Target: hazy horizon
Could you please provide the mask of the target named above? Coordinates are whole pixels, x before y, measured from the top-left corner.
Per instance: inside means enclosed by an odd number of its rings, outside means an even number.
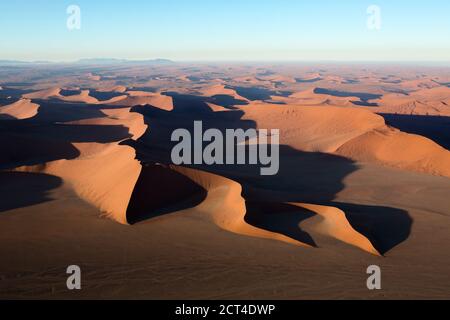
[[[32,60],[10,59],[0,59],[0,63],[37,64],[75,64],[93,60],[88,64],[96,64],[92,62],[98,60],[99,64],[107,64],[106,61],[111,60],[114,64],[118,64],[122,62],[127,63],[133,63],[158,61],[159,60],[171,62],[177,64],[263,64],[272,64],[315,65],[319,64],[342,65],[356,65],[360,64],[379,65],[385,65],[424,66],[439,66],[450,67],[450,60],[435,61],[429,60],[280,60],[259,60],[255,59],[251,60],[216,60],[212,59],[196,60],[179,60],[169,59],[162,57],[153,58],[131,59],[119,57],[82,57],[77,59],[67,60],[52,60],[48,59]]]

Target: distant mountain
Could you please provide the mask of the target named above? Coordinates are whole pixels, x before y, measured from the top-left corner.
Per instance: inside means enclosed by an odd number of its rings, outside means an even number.
[[[123,64],[127,64],[131,65],[133,64],[137,65],[141,64],[150,65],[168,65],[176,63],[167,59],[140,60],[115,59],[113,58],[89,58],[87,59],[81,59],[73,63],[77,64],[88,65],[102,65]],[[10,60],[0,60],[0,66],[11,66],[22,65],[45,64],[49,64],[56,63],[58,62],[42,61],[32,61]],[[72,64],[70,63],[64,63],[67,64]]]
[[[13,65],[24,64],[28,64],[29,62],[22,61],[16,60],[0,60],[0,65]]]
[[[114,64],[142,64],[163,65],[174,64],[174,62],[170,60],[166,59],[162,59],[142,60],[130,60],[124,59],[104,58],[91,58],[87,59],[81,59],[76,62],[78,64],[89,64],[102,65],[109,64],[107,65]]]
[[[22,65],[41,64],[49,64],[52,62],[46,61],[30,61],[12,60],[0,60],[0,66],[7,66]]]
[[[84,59],[81,59],[75,62],[75,63],[80,64],[113,64],[124,63],[128,61],[125,59],[121,59],[103,58],[88,58]]]

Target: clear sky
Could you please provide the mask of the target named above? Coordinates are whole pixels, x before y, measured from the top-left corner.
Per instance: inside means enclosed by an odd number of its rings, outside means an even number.
[[[450,1],[444,0],[213,0],[0,0],[0,59],[39,60],[63,61],[97,57],[138,59],[165,58],[182,61],[187,60],[341,60],[442,61],[450,61]],[[81,29],[70,31],[67,27],[67,7],[73,4],[81,8]],[[369,30],[367,8],[375,3],[381,10],[381,30]]]

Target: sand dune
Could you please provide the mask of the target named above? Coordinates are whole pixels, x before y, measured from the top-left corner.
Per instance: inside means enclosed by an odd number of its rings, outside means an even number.
[[[450,177],[450,152],[425,137],[404,133],[398,130],[386,126],[383,118],[366,110],[354,108],[325,107],[283,106],[273,106],[265,104],[257,104],[245,108],[245,114],[244,119],[256,121],[258,128],[282,128],[281,143],[302,151],[335,153],[356,160],[374,162],[403,169]]]
[[[58,98],[59,99],[63,101],[72,102],[80,102],[88,104],[95,104],[99,102],[96,98],[92,97],[89,95],[90,91],[88,90],[80,90],[82,91],[78,94],[71,95],[67,96],[63,96],[59,95]]]
[[[255,121],[258,128],[264,128],[268,129],[277,128],[281,128],[282,131],[280,143],[290,146],[298,150],[316,152],[334,152],[346,142],[374,129],[385,126],[383,118],[368,111],[354,108],[348,108],[344,109],[337,107],[324,106],[320,108],[290,105],[288,106],[276,106],[258,103],[241,109],[245,112],[243,119]]]
[[[275,74],[271,75],[258,75],[257,78],[258,79],[262,81],[267,81],[275,83],[296,83],[296,81],[293,77],[281,75],[279,74]]]
[[[39,105],[35,103],[32,103],[30,99],[22,99],[12,104],[0,108],[0,115],[6,115],[11,117],[15,119],[25,119],[30,118],[34,116],[38,113]]]
[[[62,178],[65,182],[70,184],[81,198],[96,206],[105,216],[124,224],[130,221],[129,211],[137,183],[143,173],[141,165],[135,158],[135,153],[133,149],[127,146],[116,145],[82,144],[74,144],[80,150],[80,156],[73,160],[60,160],[35,166],[17,168],[16,171],[21,172],[45,173]],[[235,233],[248,236],[275,240],[306,247],[312,247],[308,243],[299,241],[283,234],[256,227],[246,222],[247,209],[240,184],[229,179],[217,175],[183,167],[171,166],[163,170],[172,170],[181,174],[200,186],[207,192],[206,198],[195,208],[211,218],[214,223],[225,230]],[[379,254],[366,238],[354,230],[347,221],[343,212],[336,208],[304,204],[292,204],[309,210],[320,216],[322,220],[314,225],[313,230],[360,248],[372,254]],[[154,178],[150,181],[144,181],[146,188],[142,191],[148,199],[156,196],[159,187],[157,182]],[[166,203],[166,206],[173,206],[183,199],[174,192]],[[156,207],[144,207],[140,209],[151,215],[153,211],[161,210],[165,207]],[[174,184],[180,187],[180,180],[167,181],[167,174],[165,183]],[[135,208],[143,205],[134,203]],[[139,216],[132,219],[139,221]]]
[[[396,129],[384,127],[366,133],[344,144],[338,149],[336,153],[356,160],[363,161],[375,162],[403,169],[450,177],[450,152],[428,139],[421,136],[404,133]]]
[[[52,88],[29,93],[23,95],[23,98],[30,99],[51,99],[51,98],[60,100],[68,102],[79,102],[83,103],[92,104],[98,103],[98,100],[90,96],[89,95],[89,90],[74,90],[80,92],[77,94],[69,95],[65,96],[61,94],[63,89],[59,88]]]
[[[62,178],[66,183],[70,184],[79,197],[90,203],[99,209],[102,214],[120,223],[127,224],[126,211],[135,184],[139,176],[141,170],[141,166],[135,158],[135,152],[133,148],[126,146],[117,146],[108,148],[107,152],[102,154],[97,152],[95,157],[70,160],[60,160],[30,167],[20,167],[15,170],[19,172],[24,172],[45,173]]]
[[[124,93],[127,91],[127,87],[122,85],[112,85],[110,86],[102,87],[99,89],[97,90],[100,92],[111,92]]]
[[[450,88],[446,87],[436,87],[434,88],[417,90],[408,94],[394,93],[384,95],[381,99],[375,100],[379,105],[376,112],[383,113],[397,114],[416,115],[427,115],[450,116]]]
[[[57,160],[36,165],[19,167],[14,170],[22,172],[44,173],[59,177],[72,186],[76,193],[83,199],[97,207],[104,215],[121,223],[127,223],[126,216],[126,210],[135,185],[141,171],[141,165],[136,158],[135,149],[125,145],[120,145],[119,142],[103,143],[90,142],[82,143],[72,143],[79,153],[74,159]],[[147,129],[142,116],[136,113],[131,113],[129,108],[123,109],[111,109],[105,110],[105,114],[109,116],[108,118],[80,120],[66,123],[66,125],[78,125],[82,127],[90,125],[105,126],[113,126],[119,123],[126,126],[135,139],[139,138]]]
[[[23,98],[28,99],[48,99],[54,97],[59,97],[59,94],[61,90],[60,88],[48,88],[50,89],[46,89],[30,93],[28,93],[23,95]]]
[[[276,240],[305,247],[312,247],[309,243],[303,242],[278,232],[274,232],[257,227],[252,225],[246,221],[247,208],[246,203],[241,194],[242,190],[241,184],[218,175],[184,167],[170,166],[170,169],[180,173],[187,177],[202,187],[207,193],[205,200],[195,208],[205,214],[211,216],[213,222],[223,229],[235,233],[253,237]],[[312,227],[315,231],[357,247],[372,254],[379,255],[378,251],[375,249],[368,239],[353,229],[347,220],[344,213],[337,208],[307,204],[296,203],[291,205],[309,210],[320,216],[321,220]]]
[[[111,103],[112,105],[129,106],[147,105],[151,105],[158,108],[169,111],[173,109],[173,102],[171,97],[159,94],[153,94],[145,92],[146,93],[133,93],[129,96],[119,101]]]
[[[213,97],[211,96],[222,95],[227,95],[231,96],[236,99],[239,100],[247,101],[248,100],[241,96],[235,90],[228,88],[226,88],[226,86],[222,84],[219,84],[208,87],[201,91],[204,96]]]
[[[412,79],[404,80],[401,82],[403,87],[407,89],[413,90],[422,89],[429,89],[434,88],[440,86],[436,82],[431,79],[425,78],[426,79],[421,78],[423,79]]]
[[[86,75],[89,80],[95,81],[99,81],[101,80],[101,76],[90,73],[89,73]]]
[[[308,232],[309,228],[326,236],[331,237],[357,247],[374,255],[380,255],[380,254],[368,239],[354,229],[348,221],[344,212],[336,207],[324,206],[302,203],[293,203],[293,205],[309,210],[317,214],[321,218],[317,223],[317,221],[311,226],[305,227],[307,226],[301,225]]]
[[[280,99],[278,100],[284,101],[289,104],[308,105],[314,105],[318,106],[320,105],[343,106],[354,106],[354,102],[359,100],[359,98],[355,96],[342,97],[338,97],[326,94],[319,94],[315,92],[316,88],[312,88],[307,90],[294,93],[287,98]]]
[[[106,100],[100,101],[96,98],[91,95],[91,90],[72,90],[75,92],[73,94],[63,95],[62,93],[64,90],[60,88],[53,88],[25,94],[22,96],[27,99],[56,99],[67,102],[71,102],[91,104],[112,104],[124,99],[128,96],[122,95],[116,96]],[[101,89],[96,92],[103,93],[107,93],[112,92],[119,93],[123,93],[123,87],[118,86],[114,86],[109,90]]]
[[[205,201],[196,208],[211,216],[212,220],[220,227],[228,231],[239,234],[249,236],[277,240],[302,246],[309,246],[305,244],[278,233],[275,233],[251,226],[244,220],[246,212],[245,200],[241,197],[242,187],[238,183],[226,178],[216,175],[196,170],[179,167],[171,166],[171,169],[181,173],[207,190],[208,195]]]
[[[74,160],[61,160],[31,167],[21,167],[16,169],[17,172],[23,172],[44,173],[59,177],[71,185],[80,197],[97,207],[105,216],[123,224],[133,221],[145,220],[145,217],[130,216],[130,201],[136,198],[134,194],[137,182],[144,170],[135,158],[135,154],[132,148],[125,146],[103,146],[102,152],[95,152],[95,157],[90,156],[89,145],[80,146],[81,157]],[[241,195],[242,189],[239,183],[220,176],[198,170],[170,165],[167,169],[160,166],[158,170],[178,172],[203,188],[207,193],[206,199],[194,208],[209,217],[213,222],[224,230],[243,235],[260,238],[275,240],[306,247],[312,247],[308,243],[299,241],[283,234],[256,227],[246,222],[247,207]],[[314,224],[311,229],[359,248],[373,254],[378,254],[371,244],[369,240],[354,230],[347,221],[343,212],[336,208],[306,204],[291,204],[312,211],[322,218],[319,222]],[[155,202],[148,206],[148,201],[158,201],[158,192],[159,186],[154,172],[152,176],[146,176],[146,181],[140,182],[145,185],[145,189],[141,190],[146,198],[147,206],[137,203],[133,203],[133,210],[141,206],[141,212],[151,215],[155,212],[166,209],[162,206],[173,207],[184,198],[175,191],[187,189],[175,189],[165,203],[156,203],[161,207],[155,206]],[[165,183],[180,186],[180,180],[165,174]]]

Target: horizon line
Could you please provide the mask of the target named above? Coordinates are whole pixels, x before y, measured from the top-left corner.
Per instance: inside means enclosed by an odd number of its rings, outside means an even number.
[[[108,60],[115,63],[128,62],[132,62],[136,63],[143,62],[152,62],[163,61],[175,63],[337,63],[371,63],[378,64],[387,63],[410,64],[414,63],[429,64],[449,64],[450,68],[450,60],[428,60],[424,59],[420,60],[392,60],[370,59],[366,60],[362,59],[320,59],[316,60],[312,59],[244,59],[240,60],[236,59],[188,59],[151,58],[138,59],[126,58],[94,57],[89,58],[83,58],[63,60],[48,60],[44,59],[28,60],[5,58],[0,58],[0,63],[21,64],[19,63],[30,64],[71,64],[80,63],[84,61],[89,61],[93,62],[97,60],[100,62],[107,62]]]

